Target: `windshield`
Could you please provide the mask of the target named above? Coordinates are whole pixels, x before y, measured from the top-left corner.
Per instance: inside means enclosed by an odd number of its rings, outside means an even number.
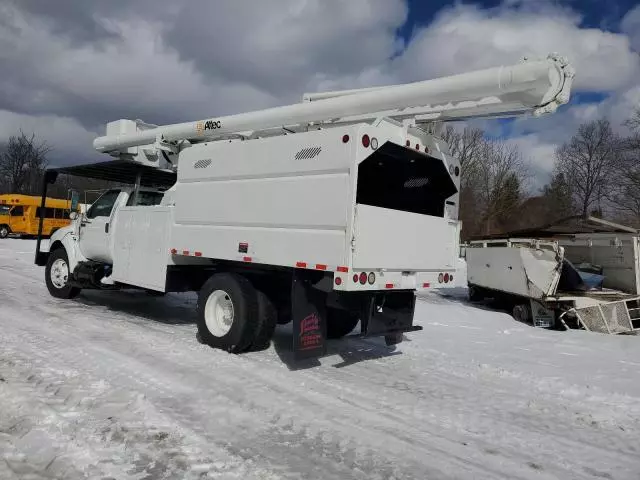
[[[9,215],[9,207],[4,205],[0,205],[0,215]]]

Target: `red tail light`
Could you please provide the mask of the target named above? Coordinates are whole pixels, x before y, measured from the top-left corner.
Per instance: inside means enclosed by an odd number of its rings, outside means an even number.
[[[362,138],[362,145],[366,148],[368,148],[370,144],[370,138],[366,133]]]
[[[349,142],[349,138],[350,138],[348,134],[344,134],[346,135],[343,135],[342,140],[343,143],[347,143]]]
[[[359,274],[354,274],[353,277],[353,282],[356,283],[357,283],[359,278],[358,275]]]
[[[338,287],[339,286],[342,284],[342,280],[341,277],[336,277],[335,279],[335,283]]]
[[[360,273],[359,280],[360,284],[365,285],[367,281],[367,275],[365,272],[361,272],[363,273]]]
[[[444,275],[444,282],[447,283],[449,282],[449,275],[450,274],[446,273]]]

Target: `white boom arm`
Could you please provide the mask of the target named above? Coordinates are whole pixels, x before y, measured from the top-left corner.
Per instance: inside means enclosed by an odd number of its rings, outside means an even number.
[[[469,118],[481,116],[510,116],[531,113],[535,116],[554,112],[559,105],[566,104],[569,99],[574,70],[564,58],[554,54],[543,60],[525,62],[516,65],[498,67],[436,79],[401,85],[305,95],[302,103],[204,120],[143,129],[120,129],[115,134],[103,136],[94,140],[94,148],[102,152],[121,152],[131,147],[150,145],[160,146],[186,140],[190,142],[208,141],[240,133],[312,124],[363,121],[384,117],[400,120],[413,117],[417,123]]]

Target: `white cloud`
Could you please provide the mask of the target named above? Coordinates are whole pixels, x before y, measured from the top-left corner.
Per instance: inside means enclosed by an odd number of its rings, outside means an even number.
[[[405,54],[397,62],[398,66],[407,72],[408,76],[418,78],[426,76],[455,74],[462,71],[519,62],[523,56],[538,57],[557,52],[568,57],[577,70],[575,88],[592,91],[613,90],[627,86],[632,82],[636,82],[640,71],[638,56],[631,50],[629,38],[624,35],[580,27],[580,17],[569,11],[552,7],[543,2],[537,2],[538,8],[533,9],[533,3],[513,8],[506,6],[490,10],[483,10],[473,6],[461,5],[443,10],[431,24],[417,32]]]
[[[171,123],[263,108],[283,103],[300,101],[303,91],[317,89],[319,85],[345,85],[353,81],[366,84],[376,83],[376,66],[395,53],[398,47],[394,32],[405,20],[407,12],[402,0],[369,2],[358,0],[349,3],[289,0],[276,9],[253,2],[181,2],[172,4],[173,15],[143,17],[135,12],[127,16],[117,9],[110,16],[100,9],[77,21],[96,22],[94,26],[60,25],[53,20],[69,20],[65,17],[40,16],[32,11],[21,11],[19,2],[0,5],[0,63],[4,66],[0,80],[0,108],[22,115],[74,118],[91,130],[102,131],[105,122],[121,118],[140,118],[152,123]],[[77,39],[94,30],[101,35],[88,41]],[[65,35],[65,31],[81,31],[81,35]],[[32,125],[42,127],[42,122],[34,121]],[[32,10],[39,6],[31,1]]]
[[[205,0],[163,0],[135,2],[82,0],[75,8],[53,8],[35,0],[22,0],[0,4],[0,111],[0,142],[16,124],[31,124],[47,136],[52,128],[60,129],[51,140],[58,151],[79,152],[71,161],[90,154],[93,135],[102,133],[105,122],[121,118],[139,118],[152,123],[168,123],[238,112],[299,101],[303,92],[413,81],[519,61],[522,56],[544,55],[556,51],[569,57],[577,69],[576,89],[606,92],[611,97],[589,106],[565,106],[556,115],[514,123],[515,142],[545,170],[550,168],[548,151],[572,134],[580,121],[607,112],[614,122],[624,118],[639,95],[640,61],[630,45],[637,47],[640,7],[629,13],[623,22],[624,35],[580,27],[580,16],[568,9],[558,7],[545,0],[508,0],[496,9],[482,10],[464,3],[441,11],[431,24],[417,29],[403,52],[395,32],[407,19],[408,9],[404,0],[282,0],[276,8],[265,2],[234,0],[212,2]]]
[[[374,67],[382,65],[401,48],[395,37],[395,30],[403,24],[407,16],[407,8],[404,0],[280,0],[276,9],[272,3],[247,0],[212,2],[205,0],[194,0],[185,4],[174,22],[167,31],[166,39],[168,44],[179,52],[182,58],[194,61],[198,69],[214,77],[233,82],[245,82],[285,98],[299,98],[302,88],[312,88],[318,79],[327,78],[333,79],[355,75]]]
[[[577,70],[574,92],[591,92],[604,93],[606,98],[597,102],[563,106],[557,113],[539,118],[517,119],[511,126],[510,143],[516,145],[530,163],[535,191],[547,180],[553,167],[555,149],[576,131],[580,123],[604,116],[608,117],[616,129],[623,133],[622,122],[628,118],[633,107],[640,104],[640,58],[633,48],[640,39],[640,7],[629,13],[623,22],[626,33],[614,33],[592,28],[581,28],[581,17],[572,11],[541,0],[514,0],[489,10],[462,4],[441,11],[431,24],[417,31],[405,53],[394,62],[394,68],[406,79],[416,80],[426,77],[452,74],[475,69],[518,62],[524,56],[534,57],[556,52],[568,57]],[[499,129],[494,121],[486,121],[479,124],[495,133]]]
[[[50,152],[49,158],[55,163],[65,164],[90,162],[99,159],[98,153],[92,147],[92,142],[98,133],[86,129],[75,119],[53,115],[25,115],[0,109],[0,139],[6,139],[22,130],[25,134],[36,133],[35,142],[43,142],[54,149]]]
[[[507,140],[508,144],[516,146],[522,154],[524,162],[528,166],[530,175],[530,193],[535,195],[539,193],[540,189],[549,181],[554,164],[556,144],[545,141],[543,136],[536,134],[527,135],[512,137]]]
[[[627,13],[621,23],[621,30],[629,36],[632,47],[636,52],[640,52],[640,5],[638,5]]]

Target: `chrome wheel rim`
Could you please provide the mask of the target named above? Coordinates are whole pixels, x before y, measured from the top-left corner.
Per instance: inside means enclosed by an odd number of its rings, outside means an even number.
[[[67,283],[68,279],[68,275],[69,271],[67,263],[64,259],[56,259],[53,263],[51,267],[50,274],[50,278],[52,283],[56,288],[60,289],[65,287]]]
[[[223,337],[229,332],[233,324],[235,315],[233,303],[228,293],[222,290],[216,290],[210,294],[205,305],[204,313],[205,317],[205,321],[207,328],[212,335],[216,337]]]

